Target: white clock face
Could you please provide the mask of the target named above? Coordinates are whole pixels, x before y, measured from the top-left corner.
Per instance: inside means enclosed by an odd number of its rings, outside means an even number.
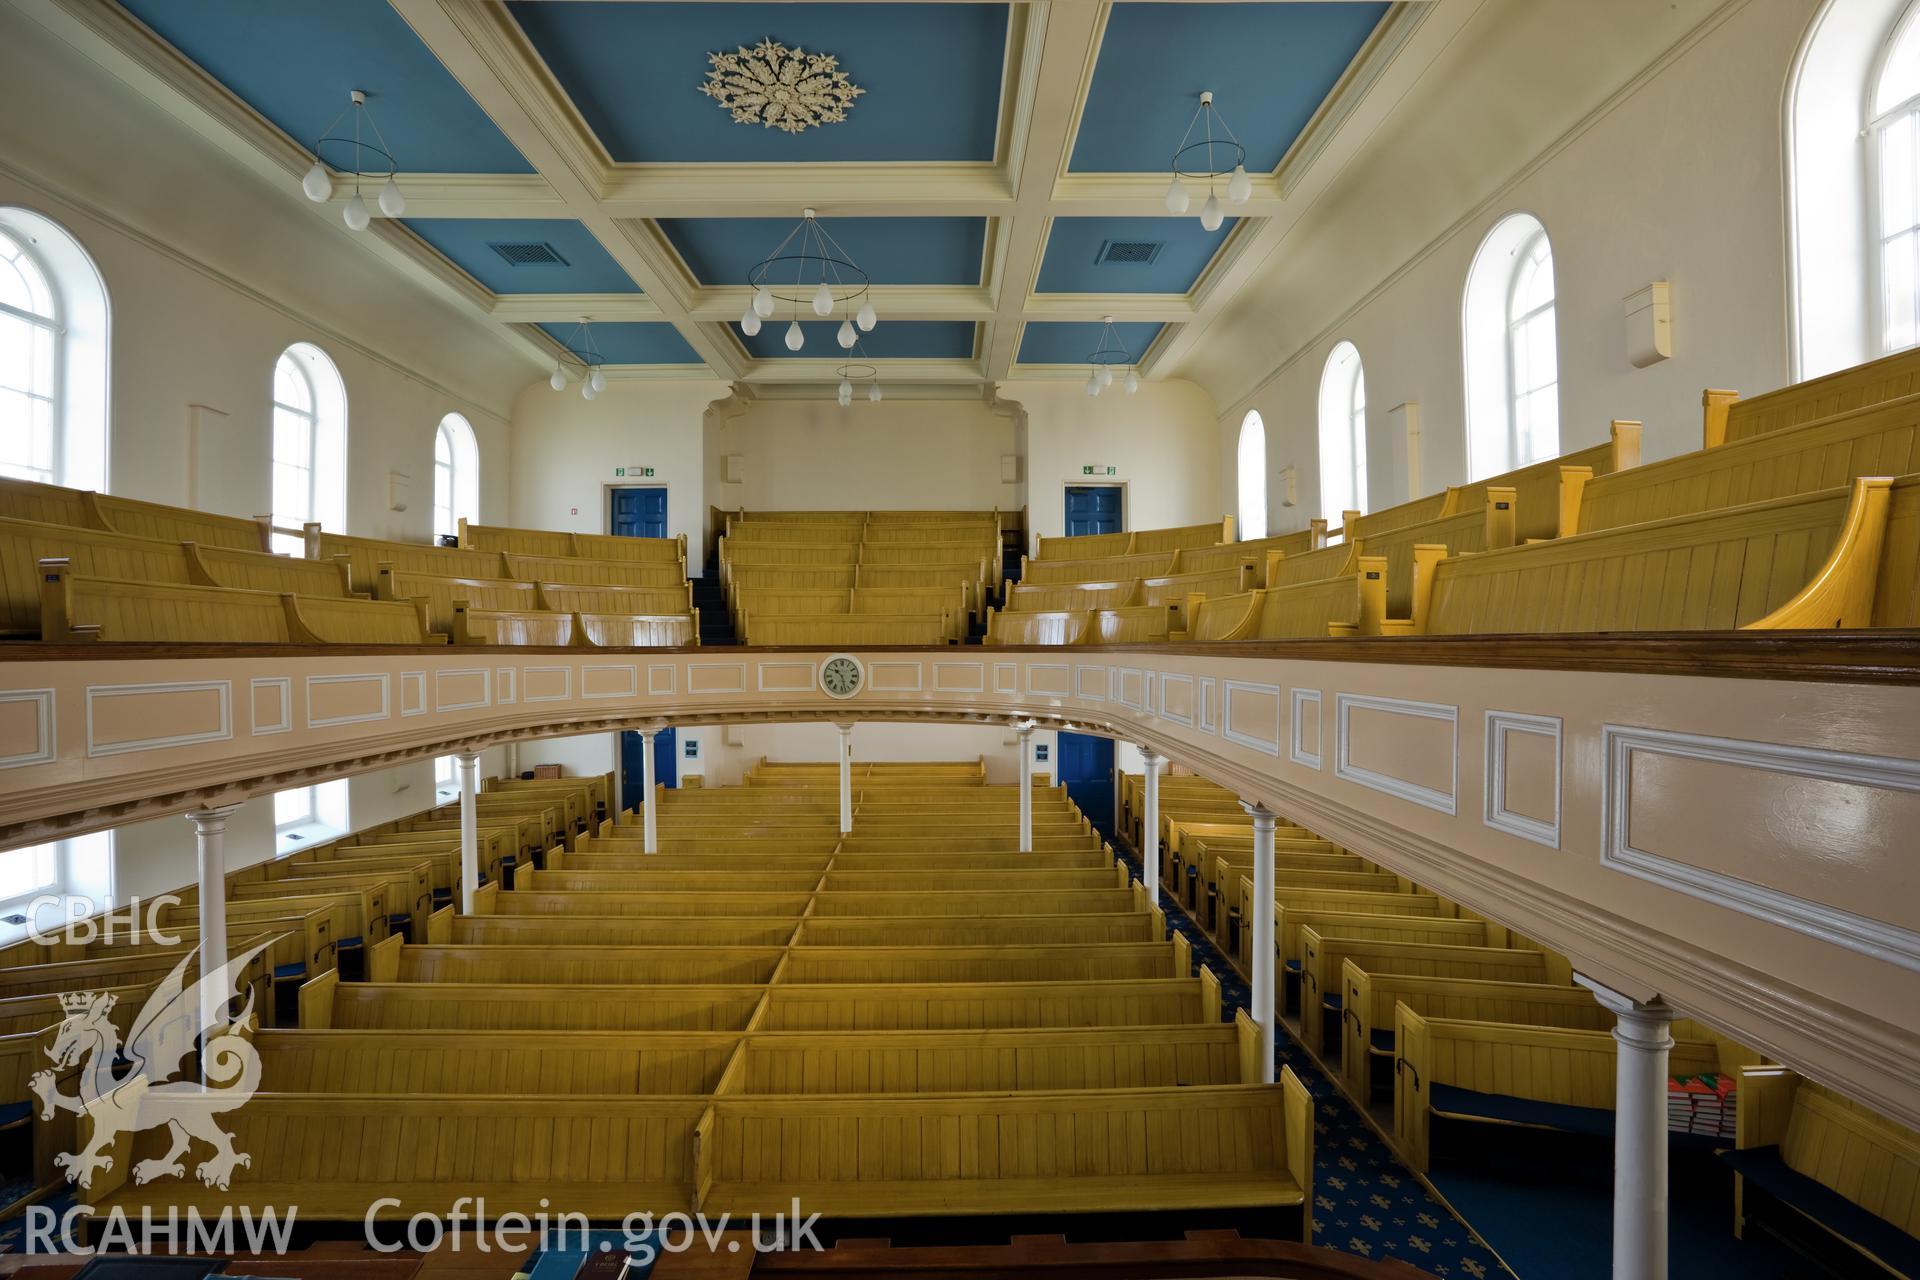
[[[827,659],[822,665],[820,671],[821,688],[830,696],[843,699],[851,697],[859,691],[863,681],[863,673],[858,661],[849,656],[839,655]]]

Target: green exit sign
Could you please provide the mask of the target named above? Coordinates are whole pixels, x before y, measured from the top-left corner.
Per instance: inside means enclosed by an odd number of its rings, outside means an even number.
[[[656,474],[653,467],[616,467],[613,472],[617,479],[629,477],[638,478],[652,477]]]
[[[1103,466],[1099,465],[1084,465],[1082,474],[1086,476],[1117,476],[1117,467],[1110,465]]]

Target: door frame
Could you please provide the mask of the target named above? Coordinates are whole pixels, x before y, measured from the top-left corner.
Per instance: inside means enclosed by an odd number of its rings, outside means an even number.
[[[672,513],[673,506],[669,482],[637,481],[624,479],[602,482],[601,522],[602,526],[600,533],[613,537],[612,522],[612,492],[617,489],[640,488],[657,488],[667,491],[666,505],[667,511],[667,531],[665,536],[671,537]]]
[[[1062,531],[1064,535],[1066,524],[1066,493],[1073,488],[1093,488],[1097,487],[1116,488],[1121,491],[1121,532],[1130,531],[1131,509],[1130,482],[1124,479],[1090,478],[1081,477],[1062,480],[1057,508],[1062,514]]]

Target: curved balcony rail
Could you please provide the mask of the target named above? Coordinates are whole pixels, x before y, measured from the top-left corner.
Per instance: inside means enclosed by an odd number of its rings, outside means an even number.
[[[1581,971],[1639,999],[1656,995],[1911,1125],[1920,1124],[1920,634],[1777,633],[1359,640],[1142,647],[920,648],[856,651],[858,688],[841,698],[822,687],[823,650],[33,646],[0,667],[0,848],[104,828],[411,760],[514,741],[622,728],[793,720],[1035,721],[1141,743],[1573,959]]]

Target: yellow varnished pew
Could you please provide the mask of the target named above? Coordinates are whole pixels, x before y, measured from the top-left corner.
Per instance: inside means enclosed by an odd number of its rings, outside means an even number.
[[[480,525],[461,517],[458,523],[458,543],[461,548],[532,556],[675,563],[686,560],[686,538],[684,534],[666,538],[616,536]]]
[[[1427,1018],[1401,1004],[1395,1014],[1394,1134],[1401,1154],[1417,1171],[1425,1172],[1431,1163],[1431,1124],[1433,1117],[1501,1124],[1524,1124],[1589,1133],[1610,1133],[1617,1078],[1616,1042],[1610,1032]],[[1720,1070],[1720,1051],[1711,1043],[1677,1040],[1669,1052],[1669,1072],[1680,1076]]]
[[[1920,354],[1911,349],[1745,399],[1731,390],[1709,390],[1703,393],[1703,446],[1710,449],[1907,396],[1920,392]]]
[[[843,614],[745,616],[745,643],[752,645],[844,646],[937,645],[951,643],[953,628],[950,616],[943,614],[899,615]]]
[[[87,528],[164,542],[195,542],[207,545],[257,551],[269,550],[269,526],[265,517],[232,517],[135,499],[0,476],[0,517]]]
[[[75,573],[66,561],[49,559],[40,565],[42,640],[63,642],[86,641],[209,643],[388,644],[417,645],[445,641],[429,632],[421,611],[411,604],[348,598],[303,597],[274,592],[85,577]]]
[[[497,1095],[513,1098],[577,1095],[637,1096],[710,1094],[740,1039],[733,1032],[611,1031],[532,1032],[520,1031],[429,1031],[261,1030],[252,1039],[261,1061],[260,1089],[265,1093],[293,1093]]]
[[[1800,1242],[1817,1257],[1828,1253],[1875,1264],[1897,1277],[1920,1273],[1920,1135],[1783,1067],[1751,1066],[1738,1071],[1735,1150],[1720,1153],[1735,1170],[1735,1236],[1762,1225]]]

